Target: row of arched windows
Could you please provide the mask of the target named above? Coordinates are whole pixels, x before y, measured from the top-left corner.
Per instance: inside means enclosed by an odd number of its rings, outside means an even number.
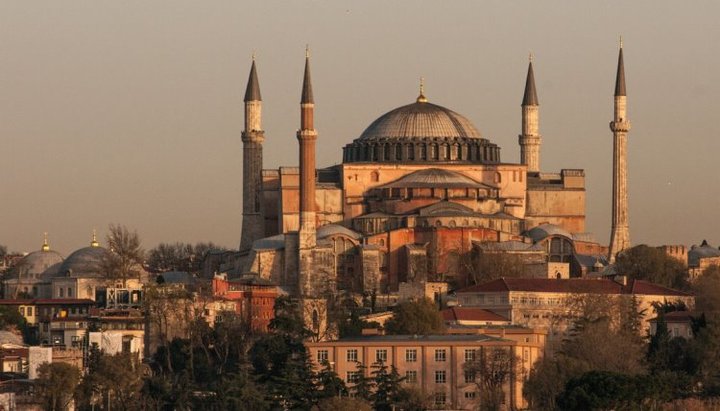
[[[483,163],[492,163],[499,162],[499,149],[496,145],[484,144],[484,140],[478,140],[478,143],[444,143],[428,142],[394,143],[384,142],[354,143],[344,147],[344,162],[376,161],[469,161]]]

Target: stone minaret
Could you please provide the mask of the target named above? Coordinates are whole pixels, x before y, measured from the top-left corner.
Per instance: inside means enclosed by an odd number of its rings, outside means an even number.
[[[244,99],[245,111],[245,127],[242,133],[243,151],[243,213],[240,252],[246,252],[250,250],[254,241],[264,236],[264,223],[261,206],[262,170],[262,147],[264,140],[264,131],[262,130],[261,117],[262,103],[254,56]]]
[[[313,253],[316,243],[315,185],[316,162],[315,157],[315,145],[317,138],[317,133],[314,127],[314,105],[309,62],[309,52],[306,51],[305,69],[301,100],[301,126],[296,136],[299,142],[300,186],[300,225],[298,238],[299,260],[299,295],[312,295],[312,290],[310,289],[313,260]]]
[[[627,135],[631,127],[630,123],[627,118],[627,101],[622,42],[621,40],[619,53],[614,100],[614,120],[610,122],[610,128],[613,133],[613,181],[612,226],[609,253],[609,261],[613,263],[618,253],[630,247],[630,242],[628,218],[627,181]]]
[[[532,62],[532,54],[530,57],[522,106],[522,133],[519,137],[519,142],[521,150],[521,164],[527,165],[527,172],[536,172],[540,171],[540,151],[541,137],[539,133],[539,104],[535,84],[533,67]]]

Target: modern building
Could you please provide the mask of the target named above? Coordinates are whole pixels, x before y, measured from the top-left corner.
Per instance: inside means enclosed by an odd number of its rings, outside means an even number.
[[[516,364],[505,388],[505,409],[526,408],[522,393],[522,385],[532,366],[543,354],[542,334],[535,335],[527,341],[519,341],[479,334],[471,335],[433,335],[429,336],[389,335],[374,335],[323,342],[306,343],[313,362],[318,368],[327,363],[351,387],[360,376],[359,363],[365,366],[366,377],[371,377],[372,367],[381,364],[395,367],[405,383],[415,385],[425,394],[432,397],[438,409],[476,409],[481,397],[478,384],[481,377],[468,372],[464,368],[466,363],[473,361],[480,355],[486,355],[496,350],[505,350]]]
[[[611,298],[636,298],[639,312],[653,313],[653,303],[682,302],[688,307],[694,307],[694,297],[690,294],[641,280],[577,279],[536,279],[502,278],[482,284],[465,288],[457,291],[459,306],[483,308],[510,320],[512,324],[547,330],[548,334],[548,344],[552,350],[558,347],[566,332],[572,318],[571,304],[577,299],[587,295],[604,296]],[[642,327],[646,335],[650,325],[645,316],[642,320]]]

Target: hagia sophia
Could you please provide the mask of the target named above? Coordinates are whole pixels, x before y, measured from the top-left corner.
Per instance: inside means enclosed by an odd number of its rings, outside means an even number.
[[[529,63],[522,102],[519,140],[520,164],[503,162],[500,148],[481,133],[464,115],[430,101],[421,82],[419,95],[411,102],[379,116],[355,139],[344,146],[341,164],[325,168],[315,168],[315,144],[323,138],[316,130],[309,54],[306,58],[300,106],[301,122],[297,137],[299,145],[299,167],[263,168],[263,150],[262,101],[257,67],[253,58],[245,96],[245,126],[243,134],[243,217],[238,271],[253,272],[285,288],[291,295],[310,296],[342,290],[360,293],[392,293],[408,282],[445,281],[456,287],[468,285],[478,257],[483,253],[499,252],[538,257],[528,267],[527,276],[550,278],[578,277],[603,270],[620,250],[628,248],[625,143],[630,124],[626,120],[625,80],[621,45],[619,56],[615,98],[615,117],[611,125],[615,142],[612,251],[595,240],[585,229],[585,175],[583,169],[542,170],[539,102],[531,57]]]

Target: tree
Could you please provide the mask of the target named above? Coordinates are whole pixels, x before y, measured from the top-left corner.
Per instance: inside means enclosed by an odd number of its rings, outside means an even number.
[[[26,323],[25,319],[19,312],[17,307],[13,306],[0,306],[0,330],[10,330],[17,329],[21,330],[25,327]]]
[[[344,382],[332,369],[329,362],[325,361],[323,368],[319,371],[317,376],[318,398],[325,398],[345,396],[349,393]]]
[[[1,244],[0,245],[0,258],[4,258],[8,253],[8,250],[6,246]]]
[[[78,368],[69,364],[63,363],[44,363],[38,367],[38,377],[36,381],[36,385],[39,397],[42,399],[45,409],[52,411],[65,411],[72,401],[75,390],[80,380],[80,372]]]
[[[357,364],[357,379],[354,386],[350,388],[355,397],[371,402],[372,398],[373,391],[375,387],[375,383],[374,379],[366,375],[367,366],[359,362]]]
[[[388,334],[408,334],[417,335],[440,334],[445,333],[445,326],[441,315],[434,303],[426,298],[414,301],[405,301],[398,304],[394,311],[393,317],[385,323],[385,328]]]
[[[397,403],[400,397],[401,382],[405,379],[399,376],[399,374],[394,366],[387,367],[384,363],[381,362],[374,365],[372,373],[374,380],[375,390],[371,397],[374,409],[378,411],[389,411],[393,409],[393,404]]]
[[[210,242],[206,243],[200,242],[194,245],[187,243],[177,242],[175,243],[160,243],[149,251],[146,262],[148,266],[149,271],[156,273],[171,271],[183,271],[193,273],[198,273],[201,269],[201,265],[206,253],[210,250],[225,249]]]
[[[127,280],[131,278],[136,278],[140,279],[141,271],[141,266],[144,261],[144,252],[141,246],[140,239],[136,231],[130,231],[124,226],[111,224],[106,239],[109,251],[104,257],[101,263],[101,267],[109,278],[122,281],[123,287],[127,287]]]
[[[260,337],[253,345],[249,352],[251,362],[259,383],[266,387],[268,399],[274,405],[292,409],[308,409],[315,402],[316,380],[307,350],[303,343],[303,339],[309,335],[303,325],[302,316],[298,302],[288,298],[278,298],[275,305],[275,317],[270,324],[271,333]]]
[[[477,258],[477,269],[471,272],[472,280],[474,284],[479,284],[503,277],[510,278],[520,278],[525,276],[525,264],[520,256],[501,252],[499,253],[482,252]]]
[[[517,377],[517,360],[513,352],[509,349],[497,347],[487,348],[483,347],[475,352],[474,359],[465,363],[464,368],[464,372],[472,374],[475,378],[475,383],[479,390],[481,410],[494,411],[500,410],[505,398],[505,393],[504,386],[509,383],[512,384]]]
[[[572,317],[569,334],[554,357],[546,356],[535,364],[524,387],[524,393],[534,409],[545,410],[556,409],[555,399],[565,388],[566,383],[573,378],[577,378],[590,371],[604,371],[632,375],[645,372],[643,361],[646,355],[646,344],[639,334],[641,315],[637,310],[637,301],[631,298],[596,295],[579,295],[567,300],[567,310]]]
[[[433,394],[424,393],[420,388],[415,385],[404,385],[399,388],[395,405],[397,410],[412,411],[424,411],[430,409],[433,405]]]
[[[88,406],[95,404],[107,404],[112,410],[132,410],[140,406],[140,393],[143,386],[142,376],[144,372],[143,367],[136,353],[120,353],[109,355],[95,349],[90,352],[88,372],[79,387],[81,404]]]
[[[688,289],[687,267],[679,260],[666,254],[663,250],[645,245],[639,245],[625,250],[617,256],[616,263],[616,269],[618,273],[629,276],[631,278],[641,280],[646,280],[667,287],[683,290]]]
[[[373,409],[369,402],[359,398],[343,397],[331,397],[322,399],[318,402],[317,406],[313,408],[313,411],[372,411]]]
[[[639,405],[646,398],[647,394],[644,388],[645,376],[631,376],[626,374],[603,371],[591,371],[569,381],[564,391],[558,398],[559,408],[565,410],[603,410],[626,409],[634,405]]]

